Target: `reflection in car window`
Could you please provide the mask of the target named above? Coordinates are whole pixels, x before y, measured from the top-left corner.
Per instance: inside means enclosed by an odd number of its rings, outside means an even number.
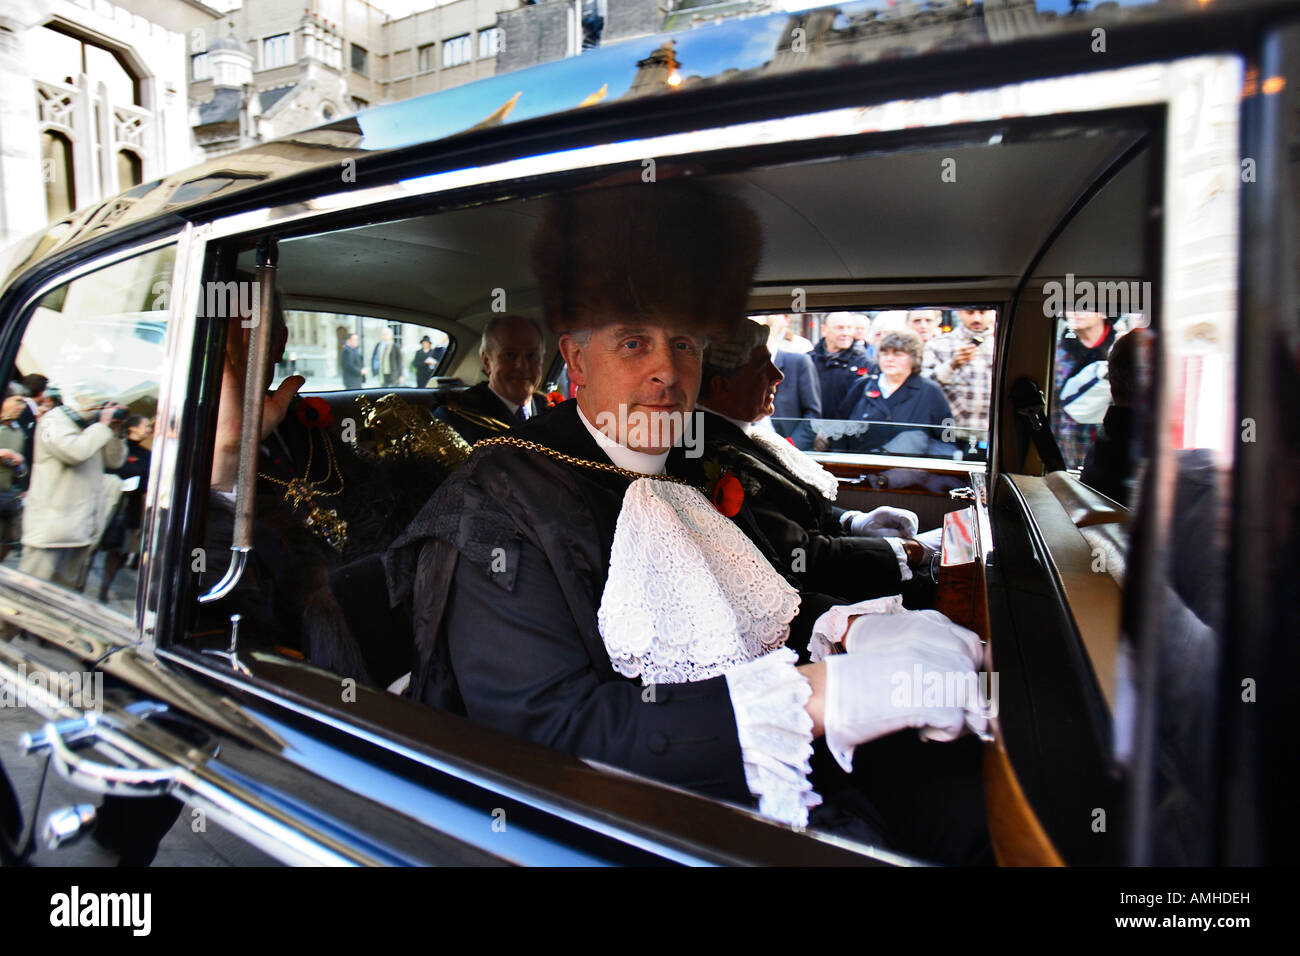
[[[277,369],[277,377],[298,374],[306,377],[305,392],[396,387],[431,387],[449,351],[450,337],[437,328],[369,316],[317,311],[285,310],[289,336],[283,360]]]
[[[1083,469],[1090,451],[1098,440],[1100,427],[1114,403],[1109,373],[1109,354],[1119,338],[1131,329],[1145,325],[1145,317],[1139,313],[1109,316],[1101,312],[1067,312],[1058,318],[1052,394],[1052,430],[1068,469]]]
[[[784,377],[777,389],[772,428],[804,451],[858,453],[982,461],[986,456],[993,363],[995,310],[927,307],[907,310],[755,315],[772,330],[769,346]]]
[[[91,596],[126,615],[134,613],[144,500],[148,477],[168,303],[165,291],[172,275],[174,248],[167,247],[86,275],[45,295],[32,313],[13,366],[9,370],[0,426],[0,560],[27,574]]]

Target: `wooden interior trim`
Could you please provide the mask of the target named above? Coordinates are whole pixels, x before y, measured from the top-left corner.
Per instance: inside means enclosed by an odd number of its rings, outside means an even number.
[[[866,473],[875,473],[900,469],[919,470],[961,478],[969,478],[972,473],[972,465],[975,465],[974,473],[982,474],[985,467],[984,462],[955,462],[940,458],[929,459],[919,458],[899,458],[891,461],[878,455],[867,461],[830,459],[820,458],[814,454],[810,455],[824,468],[840,477],[853,478]]]
[[[1122,590],[1078,528],[1066,507],[1057,497],[1047,479],[1041,477],[1014,474],[1006,476],[1023,500],[1029,516],[1036,527],[1062,589],[1095,677],[1108,707],[1113,714],[1117,662],[1119,651]]]
[[[948,498],[948,491],[935,491],[915,485],[897,486],[889,484],[878,485],[870,480],[872,476],[902,470],[912,472],[922,472],[926,475],[936,474],[955,479],[965,485],[972,475],[969,470],[955,469],[950,465],[946,468],[943,461],[939,460],[923,468],[908,466],[870,462],[851,462],[818,460],[819,464],[838,479],[842,488],[858,488],[870,491],[883,491],[903,495],[909,494]]]
[[[1051,472],[1043,479],[1068,513],[1072,522],[1079,528],[1096,525],[1127,521],[1128,510],[1113,500],[1088,486],[1067,472]]]
[[[1006,751],[999,721],[995,716],[991,721],[994,740],[985,744],[983,756],[983,781],[988,829],[996,860],[1000,866],[1065,866],[1064,862],[1026,797]],[[985,567],[981,556],[972,563],[945,566],[941,571],[937,605],[939,610],[955,622],[971,629],[987,642],[985,667],[988,672],[996,673],[995,646],[990,636]],[[986,522],[978,520],[972,521],[977,555],[983,555],[985,542],[979,540]],[[986,513],[986,501],[974,504],[974,511]]]
[[[1039,866],[1064,867],[1064,862],[1029,805],[1010,762],[999,735],[997,740],[985,746],[983,768],[987,822],[996,860],[1000,866]]]

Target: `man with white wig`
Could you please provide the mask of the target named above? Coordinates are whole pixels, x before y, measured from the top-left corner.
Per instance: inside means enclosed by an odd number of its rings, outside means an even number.
[[[757,542],[775,566],[806,588],[851,601],[900,593],[904,583],[914,579],[913,571],[929,568],[933,550],[917,541],[918,519],[911,511],[883,506],[866,513],[835,506],[839,481],[818,462],[778,435],[755,424],[772,413],[775,392],[783,377],[774,363],[765,326],[747,319],[712,340],[705,351],[698,408],[703,412],[705,458],[729,469],[748,488],[747,500],[765,540]]]
[[[547,321],[556,333],[578,396],[505,436],[485,440],[436,493],[388,555],[390,594],[412,606],[418,662],[410,687],[416,699],[569,753],[757,808],[782,824],[833,827],[847,815],[841,796],[858,746],[909,727],[944,741],[985,725],[979,706],[899,706],[891,697],[891,675],[923,669],[970,676],[982,666],[977,636],[933,612],[904,612],[896,595],[849,607],[798,589],[773,567],[751,537],[761,535],[737,490],[693,453],[694,409],[707,335],[741,321],[761,246],[756,216],[736,199],[688,180],[578,191],[555,199],[534,240],[534,259]],[[909,851],[917,845],[890,837],[892,824],[869,809],[857,815],[872,841]],[[935,852],[960,862],[988,843],[982,827]],[[823,737],[833,760],[811,780],[815,747]]]

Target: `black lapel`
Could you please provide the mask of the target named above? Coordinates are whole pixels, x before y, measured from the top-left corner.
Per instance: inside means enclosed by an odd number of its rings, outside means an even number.
[[[895,413],[898,408],[909,406],[916,401],[921,387],[918,380],[920,374],[913,374],[889,396],[887,403],[891,408],[891,413]]]
[[[782,462],[738,427],[724,417],[712,412],[706,411],[706,441],[729,444],[755,460],[778,476],[782,477],[796,489],[800,490],[806,495],[818,494],[816,489],[807,484],[789,471]]]
[[[470,388],[462,398],[472,396],[468,407],[500,420],[508,425],[513,424],[515,419],[508,408],[490,388],[487,382],[482,382]]]

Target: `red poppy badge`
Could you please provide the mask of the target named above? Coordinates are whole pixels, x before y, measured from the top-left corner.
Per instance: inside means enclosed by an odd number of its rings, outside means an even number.
[[[307,397],[297,404],[295,412],[300,423],[309,428],[320,428],[332,426],[334,422],[331,408],[325,400],[317,397]]]
[[[743,504],[745,495],[743,487],[737,476],[729,470],[724,470],[714,485],[712,498],[714,506],[723,516],[730,518],[738,514]]]

